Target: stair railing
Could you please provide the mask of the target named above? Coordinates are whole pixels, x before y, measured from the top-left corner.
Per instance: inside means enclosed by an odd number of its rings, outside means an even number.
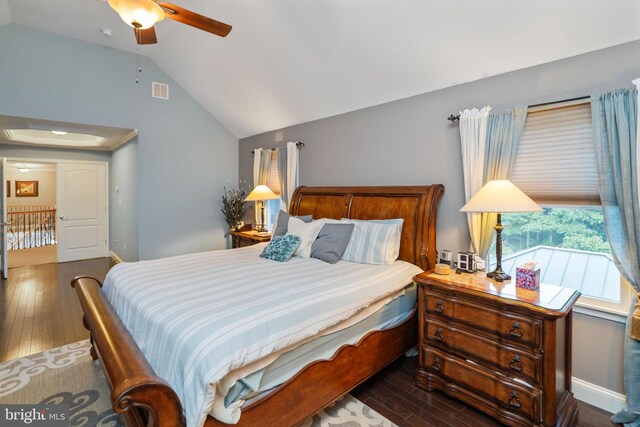
[[[9,207],[7,214],[7,224],[8,250],[15,250],[32,248],[56,244],[56,211],[55,207],[47,206],[16,206],[14,207]]]

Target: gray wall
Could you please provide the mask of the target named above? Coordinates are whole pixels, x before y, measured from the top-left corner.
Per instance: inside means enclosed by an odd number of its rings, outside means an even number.
[[[219,211],[217,199],[227,181],[236,182],[238,160],[237,139],[150,60],[142,56],[142,71],[140,83],[135,83],[137,55],[10,24],[0,27],[0,114],[60,121],[138,129],[137,160],[123,158],[133,154],[133,149],[120,153],[118,160],[129,165],[138,164],[138,208],[128,206],[116,228],[138,236],[138,254],[131,252],[136,245],[128,242],[127,259],[147,259],[183,253],[224,248],[225,221]],[[169,83],[171,99],[166,101],[151,98],[151,81]],[[138,211],[137,219],[131,216]]]
[[[614,391],[624,394],[622,374],[623,356],[624,334],[625,324],[594,317],[583,314],[574,313],[573,332],[573,361],[574,369],[573,376]]]
[[[250,153],[253,148],[281,146],[286,142],[300,140],[307,145],[301,150],[300,177],[301,185],[378,185],[443,183],[447,189],[439,210],[438,227],[438,249],[467,250],[469,242],[465,216],[457,210],[464,204],[460,142],[458,127],[445,119],[451,114],[470,107],[528,105],[588,95],[593,93],[632,85],[630,81],[640,75],[640,41],[480,80],[360,110],[242,139],[239,148],[239,178],[252,183],[252,157]],[[622,393],[622,375],[620,366],[607,367],[604,375],[594,367],[594,354],[599,357],[597,367],[620,361],[622,329],[617,323],[576,315],[575,376]],[[592,334],[594,323],[601,334],[613,337],[610,348],[602,348],[600,336]]]
[[[139,250],[138,231],[139,218],[138,197],[138,166],[139,162],[138,153],[138,142],[137,137],[113,151],[110,168],[110,246],[112,251],[125,261],[133,261],[137,260]]]

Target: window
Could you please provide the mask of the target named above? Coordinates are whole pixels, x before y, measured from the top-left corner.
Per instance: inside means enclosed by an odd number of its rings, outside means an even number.
[[[519,214],[507,214],[503,216],[503,269],[514,278],[516,267],[531,259],[536,260],[541,269],[541,281],[579,290],[583,294],[577,304],[586,312],[617,320],[626,317],[630,301],[630,287],[622,278],[613,261],[604,230],[603,214],[600,205],[597,170],[592,138],[591,106],[587,99],[548,105],[529,110],[512,174],[510,180],[544,208],[543,213]],[[489,254],[495,253],[493,247]],[[601,312],[614,314],[609,316]]]
[[[553,108],[529,109],[511,177],[512,182],[539,204],[564,205],[600,205],[597,169],[593,147],[590,103],[583,101],[579,103],[557,104]]]
[[[592,310],[603,311],[625,317],[629,302],[630,288],[622,278],[613,260],[605,233],[602,209],[598,207],[545,207],[542,213],[508,214],[503,215],[503,269],[515,278],[515,268],[532,259],[537,262],[541,269],[541,281],[578,290],[582,295],[578,304],[591,314]],[[619,320],[614,316],[610,316],[613,320]],[[493,247],[490,253],[495,253]]]
[[[273,149],[271,151],[271,156],[270,171],[267,186],[276,194],[280,195],[280,182],[278,172],[278,157],[277,150]],[[280,198],[276,199],[265,201],[265,219],[268,230],[271,231],[277,215],[281,208],[282,204]]]
[[[265,217],[267,229],[270,231],[274,231],[272,229],[276,218],[281,208],[281,199],[276,199],[265,201]]]

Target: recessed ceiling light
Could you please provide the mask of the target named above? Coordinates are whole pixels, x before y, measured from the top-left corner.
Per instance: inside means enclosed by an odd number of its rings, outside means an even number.
[[[70,132],[33,129],[0,129],[0,139],[3,137],[12,141],[34,144],[59,146],[60,145],[71,147],[99,147],[108,140],[107,138],[100,136]]]

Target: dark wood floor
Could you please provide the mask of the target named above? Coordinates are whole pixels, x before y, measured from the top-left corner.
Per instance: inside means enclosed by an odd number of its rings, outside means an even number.
[[[414,376],[417,365],[417,357],[409,358],[401,357],[396,361],[372,378],[351,392],[352,395],[393,422],[402,427],[409,426],[424,426],[447,427],[451,426],[470,427],[490,427],[501,426],[495,420],[455,399],[450,398],[438,391],[430,393],[418,388],[414,384]],[[578,400],[579,414],[578,426],[589,427],[618,426],[611,423],[609,419],[611,414]]]
[[[110,257],[83,261],[13,268],[9,269],[9,277],[5,280],[0,280],[0,361],[9,360],[88,338],[88,334],[82,324],[82,311],[75,292],[70,286],[71,279],[77,275],[89,275],[103,280],[111,265]]]
[[[82,311],[74,291],[70,286],[71,279],[78,275],[89,275],[103,280],[112,263],[109,257],[84,261],[15,268],[9,270],[9,279],[0,281],[0,361],[5,361],[88,338],[88,334],[82,324]],[[417,388],[412,381],[416,366],[416,359],[403,357],[350,393],[399,426],[474,426],[481,427],[500,426],[493,419],[456,400],[447,397],[439,392],[429,393]],[[588,427],[611,426],[608,413],[579,401],[579,426]]]

